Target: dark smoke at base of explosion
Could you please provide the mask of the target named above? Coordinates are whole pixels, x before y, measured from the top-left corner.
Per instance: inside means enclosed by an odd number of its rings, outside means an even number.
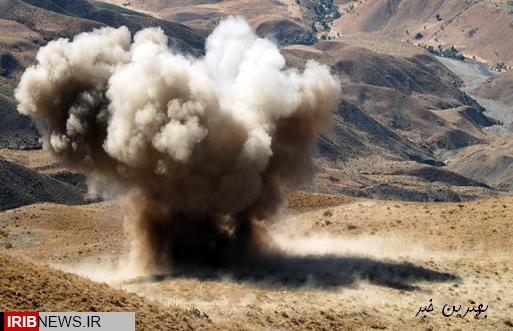
[[[44,147],[66,166],[87,175],[90,192],[105,196],[127,195],[130,206],[126,222],[131,238],[131,263],[143,274],[168,272],[175,265],[191,263],[222,265],[246,256],[262,253],[273,244],[262,223],[276,214],[284,199],[283,189],[291,190],[310,180],[313,172],[313,154],[317,135],[328,126],[332,112],[340,100],[340,84],[325,66],[309,60],[303,72],[286,67],[286,61],[272,41],[257,37],[243,18],[232,16],[220,24],[207,39],[205,56],[198,59],[169,49],[167,37],[160,28],[149,28],[140,31],[132,38],[127,28],[104,28],[75,36],[73,40],[61,39],[50,42],[39,50],[36,64],[25,71],[15,93],[19,112],[34,119],[41,133]]]

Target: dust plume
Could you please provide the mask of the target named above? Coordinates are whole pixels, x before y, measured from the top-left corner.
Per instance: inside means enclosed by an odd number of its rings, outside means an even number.
[[[43,145],[68,167],[87,174],[91,191],[105,196],[128,195],[130,202],[127,211],[127,225],[133,238],[132,257],[146,272],[164,272],[175,264],[197,262],[213,264],[222,263],[247,252],[263,249],[269,240],[259,222],[271,218],[283,202],[283,190],[295,188],[310,179],[313,171],[312,156],[317,135],[329,122],[332,111],[339,101],[340,86],[327,67],[312,61],[308,61],[303,71],[286,68],[286,61],[272,41],[257,37],[244,19],[231,17],[220,24],[206,41],[204,57],[196,58],[171,50],[164,32],[159,28],[146,28],[132,36],[126,27],[101,29],[75,36],[73,40],[61,39],[49,43],[38,52],[36,65],[25,70],[15,94],[19,111],[35,120],[42,136]]]

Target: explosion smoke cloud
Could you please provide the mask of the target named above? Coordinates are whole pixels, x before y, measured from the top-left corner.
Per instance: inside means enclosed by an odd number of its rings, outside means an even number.
[[[67,166],[88,175],[91,189],[100,194],[130,194],[133,210],[130,223],[135,240],[134,251],[143,268],[152,272],[159,271],[175,263],[197,259],[219,262],[229,259],[232,253],[251,249],[256,236],[253,220],[263,220],[273,215],[282,202],[282,188],[298,186],[308,180],[312,173],[312,152],[317,134],[328,123],[332,112],[339,100],[340,86],[327,67],[312,61],[308,61],[303,72],[286,68],[286,61],[272,41],[257,37],[243,18],[229,18],[221,23],[207,39],[205,57],[195,58],[177,53],[169,48],[167,38],[160,28],[150,28],[139,31],[132,39],[127,28],[105,28],[77,35],[73,40],[59,39],[41,48],[37,56],[37,64],[26,70],[16,91],[19,112],[31,116],[39,126],[44,145]]]

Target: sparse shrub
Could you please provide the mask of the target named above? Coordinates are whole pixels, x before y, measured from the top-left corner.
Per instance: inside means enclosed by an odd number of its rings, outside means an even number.
[[[416,40],[421,39],[423,38],[423,34],[420,32],[419,32],[415,35],[415,39],[418,39]]]
[[[336,7],[334,12],[333,14],[333,18],[336,19],[340,18],[342,15],[339,10],[338,7]]]
[[[330,217],[334,214],[333,213],[331,210],[328,210],[324,211],[323,215],[326,217]]]
[[[347,227],[348,230],[353,230],[357,228],[357,226],[352,224],[348,224]]]
[[[294,37],[293,39],[284,41],[283,43],[286,44],[296,44],[311,45],[316,43],[317,39],[314,34],[314,31],[310,31],[303,34]]]
[[[198,308],[194,307],[188,307],[187,306],[186,311],[192,315],[197,318],[208,319],[209,319],[209,315],[208,315],[205,313],[200,311]]]
[[[501,63],[497,63],[495,66],[494,65],[492,69],[496,71],[501,72],[507,70],[507,67],[504,62],[499,62]]]
[[[8,249],[12,249],[13,247],[12,243],[9,242],[5,244],[5,248]]]
[[[473,29],[468,32],[468,36],[471,38],[476,34],[479,29],[477,28],[475,28]]]
[[[460,60],[464,60],[465,58],[464,56],[460,54],[458,49],[453,46],[450,47],[442,51],[441,50],[441,55],[445,57],[458,59]]]

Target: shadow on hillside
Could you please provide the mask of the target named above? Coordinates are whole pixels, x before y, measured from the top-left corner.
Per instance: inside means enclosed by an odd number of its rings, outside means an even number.
[[[429,269],[406,262],[402,263],[387,261],[381,261],[368,258],[330,255],[318,256],[292,256],[280,254],[274,254],[256,258],[250,258],[221,267],[187,266],[178,267],[172,274],[155,276],[141,281],[161,281],[177,277],[191,277],[203,280],[219,280],[225,278],[230,278],[236,281],[251,282],[266,286],[291,288],[310,287],[321,289],[331,289],[341,287],[355,287],[360,279],[372,284],[400,290],[410,291],[420,289],[414,283],[419,282],[436,282],[459,281],[458,276]]]

